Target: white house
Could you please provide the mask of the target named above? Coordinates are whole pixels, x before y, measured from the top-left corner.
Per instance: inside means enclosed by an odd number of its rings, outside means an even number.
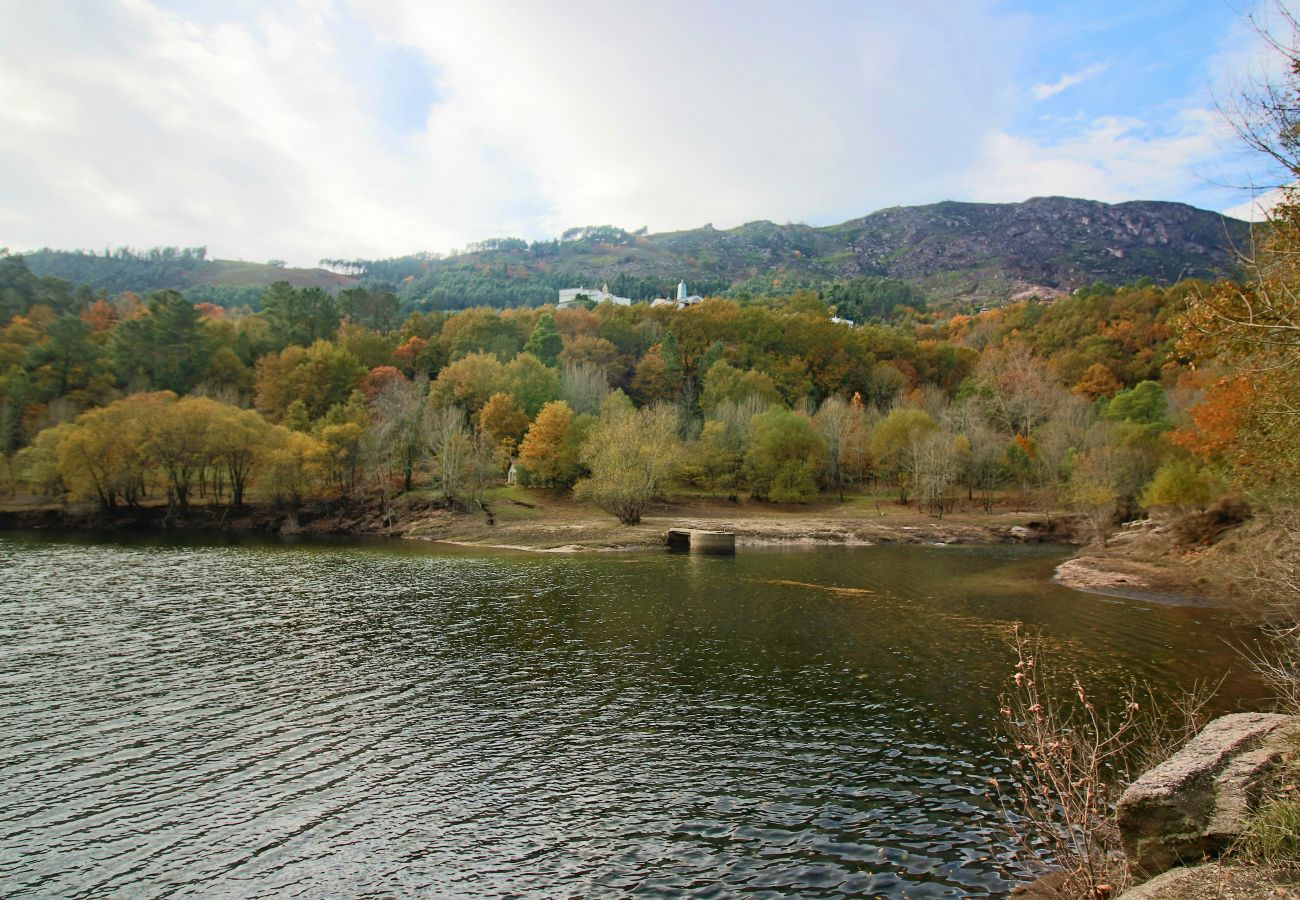
[[[559,290],[557,308],[568,308],[578,305],[582,296],[597,304],[607,302],[621,306],[630,306],[632,302],[631,298],[619,297],[611,294],[606,285],[599,289],[590,289],[583,287]]]

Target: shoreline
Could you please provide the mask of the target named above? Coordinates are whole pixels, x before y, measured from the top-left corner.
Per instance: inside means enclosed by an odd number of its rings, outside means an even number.
[[[550,554],[636,552],[662,547],[668,527],[734,531],[738,548],[865,547],[882,544],[981,545],[1037,543],[1073,545],[1076,553],[1057,567],[1051,580],[1065,587],[1094,594],[1181,606],[1231,606],[1233,596],[1204,572],[1204,566],[1188,565],[1186,548],[1150,547],[1150,531],[1121,531],[1105,549],[1081,542],[1076,518],[1061,515],[1037,516],[1027,512],[953,513],[941,519],[889,503],[876,505],[823,503],[800,506],[726,502],[692,497],[653,504],[639,525],[622,525],[609,515],[539,491],[524,500],[514,497],[491,500],[491,513],[456,511],[429,497],[404,496],[385,507],[367,500],[310,503],[291,509],[255,504],[242,508],[195,506],[183,515],[169,512],[165,506],[145,506],[108,513],[95,505],[35,505],[0,508],[0,528],[20,531],[71,530],[153,533],[209,533],[400,539],[440,543],[461,548]]]

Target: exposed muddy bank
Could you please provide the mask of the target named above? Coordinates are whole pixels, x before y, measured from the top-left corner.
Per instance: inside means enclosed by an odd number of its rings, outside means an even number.
[[[424,497],[402,497],[384,507],[376,501],[359,500],[312,503],[291,508],[254,504],[241,508],[196,506],[184,512],[155,505],[109,511],[89,504],[0,509],[0,529],[85,529],[106,530],[374,536],[439,541],[464,545],[547,552],[637,549],[661,546],[668,527],[733,531],[739,546],[806,545],[866,546],[881,543],[972,544],[1041,542],[1068,543],[1074,540],[1073,521],[1067,517],[1033,522],[1018,514],[969,515],[936,520],[904,509],[886,516],[832,506],[823,509],[671,503],[654,506],[638,525],[625,526],[597,511],[565,502],[543,507],[511,501],[480,508],[451,508],[443,501]]]
[[[1127,523],[1103,542],[1095,542],[1081,547],[1075,557],[1060,564],[1054,579],[1067,587],[1102,594],[1184,605],[1236,605],[1242,598],[1243,555],[1246,547],[1270,526],[1252,518],[1243,503],[1224,503],[1212,510],[1179,518],[1149,519]]]
[[[439,498],[409,494],[384,505],[372,499],[337,500],[285,507],[254,503],[242,508],[196,506],[183,512],[160,505],[108,511],[91,504],[0,509],[0,529],[80,529],[135,532],[214,532],[240,534],[374,537],[445,542],[465,547],[548,553],[615,552],[662,547],[668,527],[734,531],[738,547],[861,546],[897,543],[924,544],[1079,543],[1080,522],[1072,516],[1034,517],[1021,513],[962,514],[936,519],[905,507],[890,507],[884,512],[832,504],[816,507],[713,503],[687,500],[655,504],[639,525],[626,526],[595,510],[555,497],[538,497],[539,503],[499,500],[485,507],[453,508]],[[1232,589],[1203,561],[1232,525],[1190,541],[1177,529],[1155,523],[1140,523],[1111,537],[1105,546],[1089,544],[1058,568],[1054,579],[1065,586],[1094,593],[1179,604],[1222,605],[1232,599]]]

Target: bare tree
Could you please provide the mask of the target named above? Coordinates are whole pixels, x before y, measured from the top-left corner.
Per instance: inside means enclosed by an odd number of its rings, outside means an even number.
[[[430,463],[435,480],[444,496],[450,501],[463,492],[464,487],[472,481],[475,473],[475,442],[466,425],[465,411],[458,407],[450,406],[431,411],[426,415],[425,430]]]
[[[563,365],[560,375],[560,397],[577,413],[599,414],[603,402],[609,391],[608,376],[604,367],[588,362],[570,362]]]
[[[388,448],[403,475],[403,491],[411,490],[415,470],[422,460],[426,450],[425,421],[427,410],[428,379],[423,375],[411,381],[401,380],[389,382],[374,400],[372,426],[373,433],[372,448]],[[377,462],[376,454],[371,454],[372,464]]]
[[[1256,34],[1276,53],[1274,68],[1250,72],[1232,88],[1227,98],[1219,102],[1220,110],[1244,144],[1274,164],[1265,182],[1254,186],[1266,190],[1291,185],[1300,174],[1300,23],[1283,0],[1273,0],[1256,6],[1245,15]]]
[[[918,507],[924,502],[928,507],[931,513],[941,518],[949,501],[949,489],[955,481],[958,470],[957,463],[957,446],[953,435],[943,431],[932,431],[918,436],[911,450],[914,461],[914,476]]]

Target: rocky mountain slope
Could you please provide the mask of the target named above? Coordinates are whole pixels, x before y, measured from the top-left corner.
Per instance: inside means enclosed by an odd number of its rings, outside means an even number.
[[[115,290],[226,285],[250,291],[278,278],[335,289],[357,278],[397,284],[409,305],[455,308],[478,304],[513,306],[551,302],[556,287],[608,284],[615,293],[642,300],[671,291],[681,278],[697,293],[761,293],[858,277],[886,277],[914,283],[936,302],[989,302],[1031,292],[1067,291],[1099,280],[1120,285],[1145,277],[1167,284],[1185,277],[1219,277],[1234,272],[1234,250],[1250,243],[1249,224],[1180,203],[1141,201],[1113,204],[1057,197],[1002,204],[946,202],[924,206],[891,208],[826,228],[759,221],[724,230],[706,227],[651,235],[608,226],[569,229],[558,241],[490,240],[450,257],[424,254],[381,260],[328,261],[334,271],[280,269],[264,265],[205,260],[167,274],[175,283],[130,284],[127,270],[110,258],[45,251],[27,257],[32,271]]]
[[[614,292],[639,299],[669,291],[681,277],[700,293],[752,292],[866,276],[893,278],[915,283],[934,301],[998,300],[1026,291],[1067,291],[1099,280],[1120,285],[1145,277],[1167,284],[1186,277],[1221,277],[1235,271],[1234,250],[1250,243],[1249,224],[1184,204],[1150,201],[1113,204],[1051,196],[1007,204],[944,203],[887,209],[833,226],[819,227],[758,221],[727,230],[703,228],[658,234],[631,233],[607,226],[570,230],[561,241],[528,243],[517,240],[488,241],[466,253],[446,258],[416,257],[356,262],[358,272],[407,284],[407,295],[448,300],[472,278],[497,282],[497,290],[518,292],[522,283],[554,286],[608,283]]]

